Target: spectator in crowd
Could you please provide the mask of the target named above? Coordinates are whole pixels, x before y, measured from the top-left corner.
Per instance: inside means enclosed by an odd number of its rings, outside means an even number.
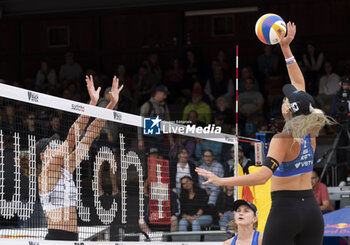
[[[35,86],[36,90],[44,92],[47,90],[49,90],[55,88],[57,84],[57,77],[55,69],[51,68],[46,60],[42,60],[44,61],[41,61],[40,68],[37,73],[36,77]]]
[[[175,103],[181,94],[184,76],[184,70],[181,66],[180,61],[178,58],[173,58],[171,61],[171,65],[169,69],[166,71],[165,75],[164,84],[168,87],[171,92],[172,90],[171,97],[169,98],[169,102]]]
[[[333,72],[333,68],[331,63],[328,61],[326,61],[324,66],[325,74],[320,78],[319,85],[319,92],[316,98],[316,100],[318,103],[320,108],[323,108],[327,115],[329,112],[331,101],[333,96],[336,95],[339,90],[341,86],[340,81],[340,76]]]
[[[80,88],[79,84],[71,82],[68,87],[68,89],[71,95],[71,99],[75,101],[81,102],[82,101],[81,94],[78,88],[79,86]]]
[[[306,45],[306,51],[303,55],[303,61],[306,66],[307,70],[319,72],[321,69],[323,65],[324,61],[324,54],[318,50],[316,48],[314,42],[308,42]]]
[[[245,92],[245,80],[250,79],[252,79],[254,82],[254,86],[253,90],[255,91],[259,91],[261,87],[258,81],[255,77],[251,67],[247,66],[244,66],[241,71],[241,74],[238,87],[239,93]]]
[[[244,174],[249,174],[249,167],[251,166],[255,166],[255,165],[249,158],[245,157],[242,146],[240,144],[238,147],[238,162],[241,166]],[[232,146],[231,151],[231,157],[233,157],[224,164],[224,169],[225,177],[226,177],[234,176],[234,168],[235,164],[234,157],[234,146]]]
[[[212,172],[216,175],[222,177],[224,176],[224,171],[222,166],[220,162],[214,161],[214,157],[213,152],[209,147],[208,149],[204,150],[203,155],[204,163],[199,166],[199,168],[207,170]],[[204,189],[209,197],[208,204],[209,205],[213,207],[216,204],[217,198],[220,192],[221,188],[213,184],[209,184],[205,185],[202,183],[206,182],[206,178],[202,177],[204,176],[199,176],[199,182],[200,188]]]
[[[227,77],[225,75],[219,63],[215,60],[213,61],[212,62],[212,69],[213,73],[212,75],[207,81],[204,88],[204,91],[209,98],[211,103],[215,106],[214,103],[215,103],[215,99],[219,97],[220,96],[224,96],[233,97],[234,93],[234,88],[233,81]]]
[[[196,140],[197,140],[196,146],[195,155],[199,162],[203,162],[204,161],[203,156],[205,150],[210,149],[213,153],[215,161],[216,160],[220,162],[221,160],[222,144],[223,143],[210,140],[206,140],[197,138]]]
[[[76,82],[74,81],[80,82],[82,78],[83,72],[81,65],[76,62],[75,61],[73,53],[68,52],[68,53],[65,54],[65,64],[61,66],[60,71],[60,81],[65,80],[71,81]]]
[[[230,72],[228,71],[230,71],[229,67],[230,68],[226,59],[226,55],[224,51],[222,50],[220,50],[217,55],[216,58],[223,71],[226,76],[228,76]]]
[[[117,178],[116,171],[114,174],[112,168],[108,161],[103,161],[103,162],[98,172],[98,178],[99,176],[98,183],[98,190],[99,196],[114,196],[118,194],[119,194],[119,189],[117,183]]]
[[[192,95],[192,102],[187,105],[184,109],[183,115],[182,119],[185,121],[188,120],[188,115],[190,111],[195,110],[198,114],[198,120],[208,125],[211,121],[211,110],[209,105],[203,101],[202,102],[203,96],[203,94],[201,88],[197,88],[193,90]]]
[[[216,207],[219,217],[219,222],[220,230],[225,230],[228,228],[227,226],[234,218],[233,203],[234,205],[234,186],[224,186],[219,195],[217,200]]]
[[[168,88],[164,85],[158,85],[155,90],[154,96],[152,97],[141,106],[140,112],[140,116],[145,117],[155,117],[159,116],[159,118],[166,121],[170,121],[170,116],[168,107],[165,101],[169,93]],[[150,147],[158,147],[160,151],[162,156],[169,152],[169,149],[166,149],[166,145],[164,144],[164,140],[163,135],[155,135],[143,136],[142,128],[138,128],[138,150],[146,150],[147,153]],[[174,145],[174,141],[171,135],[169,133],[168,137],[171,149]]]
[[[264,48],[264,53],[258,56],[258,66],[259,72],[265,76],[265,78],[270,77],[268,76],[275,75],[278,71],[278,62],[279,64],[278,56],[272,53],[272,46],[270,45],[265,45]]]
[[[61,140],[62,139],[63,139],[65,135],[63,133],[61,125],[61,120],[58,114],[56,113],[55,113],[50,116],[50,117],[47,134],[47,137],[51,137],[52,135],[57,134]]]
[[[246,122],[245,133],[246,136],[250,136],[250,134],[254,132],[256,127],[256,123],[262,118],[263,113],[262,109],[264,104],[264,99],[261,93],[256,91],[254,91],[254,83],[252,79],[249,79],[245,80],[245,87],[246,91],[242,93],[240,93],[238,97],[239,105],[239,111],[244,117]]]
[[[22,122],[18,115],[16,114],[15,105],[15,104],[8,102],[10,103],[5,104],[5,110],[2,111],[3,114],[1,118],[1,127],[4,132],[5,137],[10,137],[12,138],[15,132],[19,132],[22,128],[23,127]]]
[[[125,65],[120,64],[122,65],[118,65],[116,72],[117,72],[117,76],[121,85],[124,85],[124,89],[121,91],[121,95],[120,100],[118,104],[118,111],[120,111],[130,113],[134,113],[136,110],[136,105],[134,102],[132,94],[134,90],[133,83],[132,79],[127,75],[127,73]]]
[[[169,160],[177,160],[177,154],[179,149],[183,147],[187,150],[188,156],[188,160],[193,162],[194,160],[194,156],[196,144],[194,139],[191,137],[190,137],[183,135],[177,135],[176,139],[175,140],[174,146],[170,149],[169,154]]]
[[[318,174],[314,169],[312,172],[311,178],[311,182],[314,194],[322,212],[323,213],[327,213],[334,210],[334,209],[330,202],[327,186],[321,182],[320,181]]]
[[[221,132],[223,133],[227,133],[229,134],[232,130],[232,124],[229,124],[225,123],[225,118],[227,118],[227,115],[225,113],[221,112],[216,112],[214,116],[214,125],[217,127],[221,127]],[[221,161],[221,158],[220,159]]]
[[[332,98],[332,100],[330,110],[330,116],[334,117],[334,118],[338,119],[339,115],[338,115],[340,111],[339,112],[339,107],[341,107],[341,102],[342,100],[346,100],[349,101],[349,99],[348,98],[344,98],[344,96],[348,96],[350,93],[350,77],[344,77],[341,77],[340,82],[341,82],[341,86],[339,90],[337,92]],[[345,110],[346,113],[346,108],[344,108]]]
[[[133,76],[133,84],[134,92],[133,96],[135,103],[136,107],[138,107],[141,105],[150,98],[156,86],[156,83],[152,79],[148,70],[148,68],[146,65],[142,65],[138,70],[138,73]]]
[[[145,214],[144,219],[139,219],[139,226],[142,231],[143,232],[148,234],[152,232],[159,231],[167,231],[174,232],[178,231],[178,216],[180,215],[180,211],[178,195],[170,189],[170,198],[171,218],[171,222],[170,226],[168,225],[155,224],[151,224],[150,219],[150,215],[151,215],[150,211],[149,198],[149,182],[148,177],[144,182],[144,206]]]
[[[184,64],[185,64],[184,71],[184,79],[185,87],[191,91],[193,89],[193,85],[197,80],[201,80],[201,76],[202,72],[201,65],[200,65],[198,60],[193,51],[189,50],[186,53],[186,58]]]
[[[216,99],[216,106],[217,112],[219,112],[223,114],[224,116],[224,123],[229,125],[233,125],[235,122],[235,113],[232,108],[232,98],[227,97],[223,96],[221,96]]]
[[[187,231],[189,226],[192,226],[192,231],[200,231],[202,226],[206,226],[211,224],[213,220],[211,215],[208,215],[208,209],[207,207],[208,197],[204,190],[198,187],[196,183],[192,179],[190,176],[184,176],[181,180],[180,209],[181,207],[181,218],[179,222],[179,231]]]
[[[176,161],[171,163],[169,168],[170,176],[170,188],[175,192],[179,194],[180,194],[181,190],[181,181],[180,183],[181,178],[185,176],[189,176],[196,182],[198,182],[198,176],[196,172],[195,171],[195,167],[196,167],[192,161],[189,161],[188,156],[188,152],[186,148],[184,147],[179,147],[177,153],[177,164]]]
[[[162,81],[162,71],[159,65],[159,59],[158,54],[154,53],[153,53],[148,56],[147,60],[143,62],[143,65],[148,68],[146,69],[148,70],[151,81],[156,85],[159,85]]]
[[[126,88],[127,94],[128,92],[127,96],[130,97],[131,97],[131,94],[134,90],[133,82],[129,75],[127,74],[127,70],[125,65],[123,64],[119,64],[116,69],[116,74],[119,80],[120,85],[121,84],[124,84],[124,87],[123,92]]]
[[[191,110],[188,114],[187,122],[188,120],[187,124],[191,125],[195,125],[196,127],[200,126],[198,127],[204,127],[207,125],[204,122],[200,121],[199,120],[199,115],[197,111],[195,110]]]
[[[305,76],[305,80],[307,83],[306,85],[311,95],[315,95],[317,91],[317,86],[316,81],[317,77],[321,70],[324,64],[324,54],[318,50],[316,48],[314,42],[308,42],[306,45],[306,51],[303,55],[303,61],[306,67]]]
[[[223,245],[240,244],[262,245],[262,240],[263,234],[255,230],[257,229],[258,223],[258,213],[257,209],[255,205],[249,202],[242,200],[235,201],[233,206],[234,214],[235,219],[230,224],[233,229],[235,236],[225,241]]]
[[[24,131],[22,135],[21,133],[21,144],[20,142],[21,147],[28,148],[28,135],[31,135],[36,137],[37,138],[42,137],[43,135],[41,130],[42,128],[38,123],[36,119],[36,116],[34,112],[29,112],[26,116],[24,122]]]

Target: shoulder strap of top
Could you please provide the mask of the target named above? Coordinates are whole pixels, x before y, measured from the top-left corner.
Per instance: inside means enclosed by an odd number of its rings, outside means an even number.
[[[259,232],[255,230],[254,233],[252,244],[253,245],[258,245],[259,234],[261,234]]]
[[[235,235],[231,243],[231,245],[235,245],[236,244],[237,236],[238,235]]]

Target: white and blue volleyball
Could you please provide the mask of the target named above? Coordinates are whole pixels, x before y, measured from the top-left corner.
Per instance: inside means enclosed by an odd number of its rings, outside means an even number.
[[[275,14],[270,13],[264,15],[260,17],[256,23],[255,27],[255,31],[257,36],[261,42],[268,45],[272,45],[276,44],[280,42],[282,36],[282,32],[286,33],[286,24],[284,20],[279,16]]]

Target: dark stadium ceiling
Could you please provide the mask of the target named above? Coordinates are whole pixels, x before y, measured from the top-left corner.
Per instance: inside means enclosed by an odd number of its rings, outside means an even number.
[[[252,2],[259,2],[259,0],[252,1],[250,0],[230,0],[232,1],[224,0],[0,0],[0,9],[2,16],[41,14],[65,12],[86,11],[95,10],[118,9],[146,7],[176,6],[181,6],[201,4],[211,4],[215,3],[222,4],[232,4],[241,3],[248,4]]]
[[[169,7],[176,6],[181,8],[194,9],[198,9],[218,8],[232,7],[255,6],[265,6],[269,3],[275,2],[280,4],[284,2],[288,3],[305,2],[330,1],[331,0],[0,0],[0,18],[4,16],[12,16],[31,15],[42,14],[59,13],[83,11],[110,10],[117,9],[121,10],[123,9],[142,8],[165,7]]]

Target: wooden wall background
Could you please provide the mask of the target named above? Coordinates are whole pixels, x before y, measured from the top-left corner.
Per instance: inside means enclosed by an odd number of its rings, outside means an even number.
[[[53,14],[31,15],[11,17],[3,17],[0,21],[0,78],[15,80],[21,80],[35,76],[40,60],[47,58],[57,71],[63,60],[64,52],[70,51],[74,53],[78,62],[82,64],[85,68],[92,67],[102,72],[111,73],[116,65],[120,63],[126,64],[133,73],[150,52],[160,53],[161,61],[166,61],[165,57],[183,55],[186,49],[193,49],[208,62],[221,49],[225,50],[233,62],[235,53],[234,44],[240,44],[240,62],[247,64],[256,63],[257,55],[262,52],[262,45],[255,36],[254,29],[256,20],[264,13],[271,12],[279,14],[286,20],[294,20],[297,25],[297,36],[294,44],[297,54],[301,54],[306,40],[313,40],[329,59],[340,62],[350,59],[350,42],[349,21],[350,0],[320,0],[318,1],[298,1],[294,3],[271,1],[267,3],[257,2],[258,12],[234,14],[234,32],[233,36],[213,37],[212,32],[212,16],[185,17],[184,12],[189,9],[200,9],[199,6],[156,7],[138,8],[123,10],[111,10]],[[63,25],[69,26],[70,34],[70,46],[65,48],[48,48],[48,27]],[[191,39],[191,46],[186,45],[186,41],[189,32]],[[236,7],[232,3],[218,6],[220,7]],[[219,8],[217,6],[208,4],[205,8]],[[177,44],[172,40],[176,36]]]

